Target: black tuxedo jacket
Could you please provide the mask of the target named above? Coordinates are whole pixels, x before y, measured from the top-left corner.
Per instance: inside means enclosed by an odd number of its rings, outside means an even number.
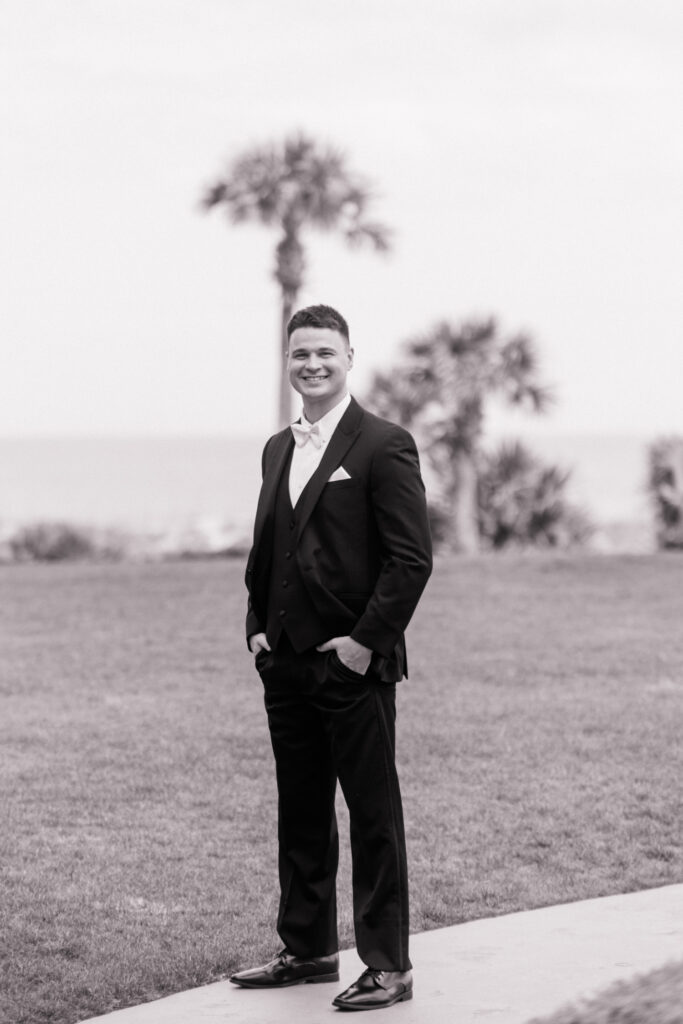
[[[424,490],[416,447],[410,433],[363,410],[353,398],[325,449],[321,462],[296,504],[295,555],[304,584],[329,632],[327,639],[346,634],[375,652],[375,667],[382,679],[397,679],[407,673],[404,634],[432,569],[431,544]],[[249,602],[246,627],[247,637],[265,630],[276,494],[294,442],[288,427],[268,440],[262,458],[263,482],[256,513],[253,545],[245,571]],[[330,476],[342,465],[349,478],[329,482]]]

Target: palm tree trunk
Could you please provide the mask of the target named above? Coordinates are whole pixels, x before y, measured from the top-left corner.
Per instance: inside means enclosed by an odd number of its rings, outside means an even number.
[[[461,450],[454,456],[455,486],[451,504],[450,531],[450,544],[454,551],[467,554],[478,554],[480,550],[480,541],[477,510],[477,477],[475,461],[469,452]]]
[[[278,429],[282,429],[291,422],[292,410],[292,395],[287,373],[287,349],[288,345],[287,330],[287,325],[293,313],[296,300],[296,293],[283,289],[282,295],[280,343],[280,373],[278,399]]]
[[[281,354],[278,413],[278,424],[281,429],[291,421],[291,392],[286,373],[286,354],[288,345],[287,332],[287,325],[293,313],[303,279],[304,265],[304,251],[298,236],[298,226],[295,220],[284,224],[284,233],[276,249],[276,265],[274,275],[280,286],[282,297],[282,313],[280,343]]]

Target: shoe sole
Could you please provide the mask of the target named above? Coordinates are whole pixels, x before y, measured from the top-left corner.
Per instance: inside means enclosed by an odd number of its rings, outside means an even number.
[[[365,1005],[353,1004],[349,1004],[342,1002],[338,1002],[336,999],[332,1001],[332,1005],[338,1009],[344,1011],[364,1011],[391,1007],[396,1004],[403,1001],[410,1001],[413,997],[413,990],[411,989],[394,998],[386,1003]]]
[[[322,975],[316,975],[294,979],[289,981],[274,983],[256,983],[246,980],[241,980],[234,978],[230,978],[229,981],[241,987],[256,989],[272,989],[290,987],[301,984],[313,984],[339,982],[340,976],[338,972]]]

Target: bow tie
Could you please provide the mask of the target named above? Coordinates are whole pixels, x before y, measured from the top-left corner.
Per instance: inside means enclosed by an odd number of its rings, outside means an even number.
[[[291,424],[291,428],[297,447],[302,447],[310,440],[315,448],[320,449],[322,445],[322,439],[318,422],[311,425],[306,425],[298,423]]]

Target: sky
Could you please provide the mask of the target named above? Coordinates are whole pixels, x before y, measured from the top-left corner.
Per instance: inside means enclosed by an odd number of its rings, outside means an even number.
[[[537,343],[543,377],[557,393],[555,409],[536,424],[493,407],[490,429],[643,434],[683,433],[683,129],[683,7],[675,0],[390,0],[22,0],[3,0],[0,10],[0,95],[3,143],[0,158],[0,436],[56,435],[268,434],[275,426],[279,299],[271,273],[276,234],[260,226],[231,226],[221,212],[199,209],[201,193],[243,149],[301,130],[345,151],[350,165],[375,187],[374,214],[395,230],[392,254],[351,251],[336,237],[307,234],[308,272],[299,303],[328,302],[342,310],[350,324],[356,357],[351,389],[361,397],[374,369],[390,367],[402,342],[441,321],[496,315],[504,332],[528,331]]]

